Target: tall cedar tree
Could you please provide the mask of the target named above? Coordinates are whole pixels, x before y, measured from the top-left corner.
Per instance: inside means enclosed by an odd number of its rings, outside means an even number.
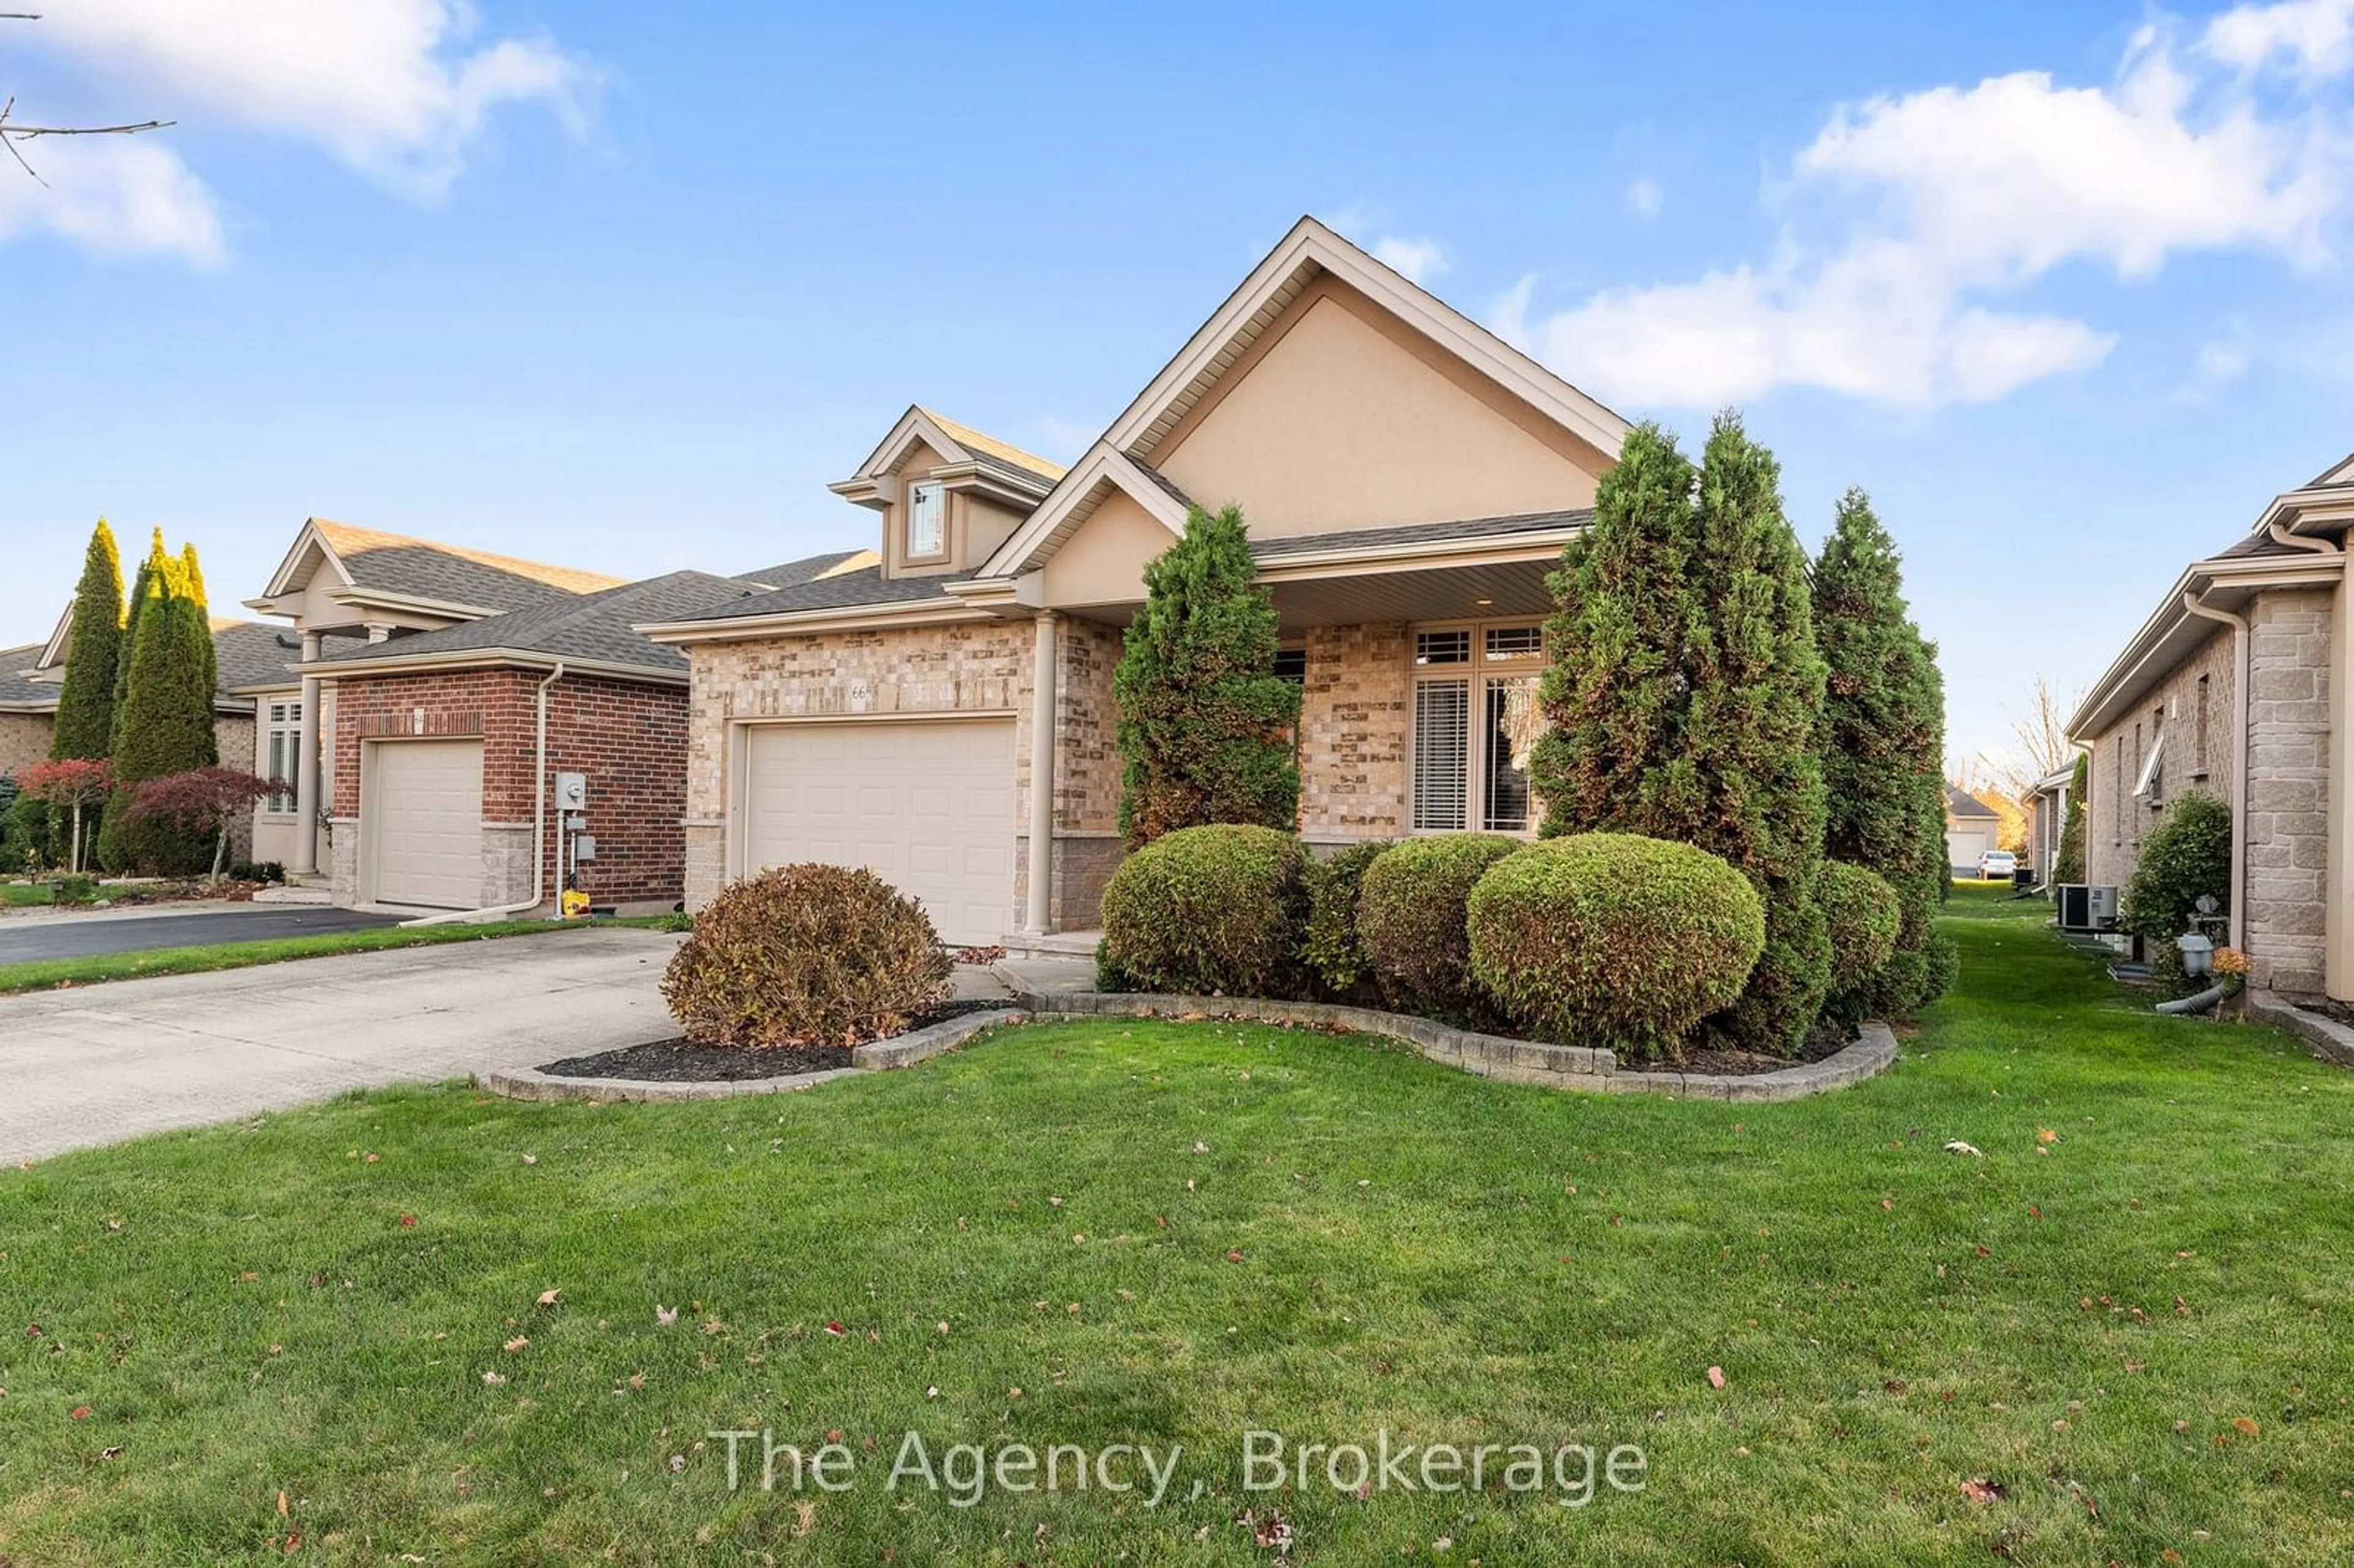
[[[1824,677],[1813,634],[1803,551],[1781,511],[1776,461],[1728,413],[1716,418],[1698,473],[1664,430],[1646,423],[1627,438],[1617,467],[1600,482],[1593,526],[1568,547],[1552,585],[1560,609],[1547,625],[1551,657],[1539,698],[1552,726],[1532,758],[1532,786],[1545,803],[1544,835],[1613,830],[1689,842],[1722,856],[1748,876],[1766,902],[1768,941],[1739,1002],[1699,1024],[1692,1044],[1795,1054],[1821,1009],[1829,983],[1830,949],[1815,888],[1821,861],[1825,792],[1818,745]]]
[[[205,864],[210,844],[165,819],[135,817],[129,809],[140,783],[218,764],[217,740],[214,726],[214,661],[207,609],[180,560],[165,554],[158,533],[145,571],[147,595],[135,609],[126,693],[118,714],[118,739],[113,759],[114,795],[101,830],[101,854],[111,870],[192,871]]]
[[[212,640],[208,598],[196,545],[190,541],[184,546],[180,560],[186,589],[197,606],[198,622],[206,630],[203,644],[203,666],[207,690],[213,691],[218,684],[217,652]]]
[[[2079,884],[2084,881],[2085,795],[2088,786],[2088,757],[2079,752],[2073,765],[2052,878],[2059,884]]]
[[[1897,891],[1903,908],[1896,951],[1856,996],[1839,998],[1836,1014],[1910,1016],[1941,995],[1953,980],[1956,963],[1952,944],[1934,929],[1933,919],[1948,882],[1942,763],[1945,720],[1943,687],[1935,650],[1909,618],[1898,551],[1861,490],[1850,490],[1839,503],[1835,524],[1813,571],[1815,631],[1829,669],[1823,752],[1830,800],[1825,835],[1826,854],[1877,872]]]
[[[121,745],[122,716],[130,682],[132,650],[135,641],[138,618],[152,591],[155,564],[162,553],[162,539],[159,528],[154,532],[150,553],[140,561],[126,603],[122,634],[119,639],[111,715],[111,728],[107,755],[111,758]]]
[[[111,757],[114,693],[122,635],[123,588],[117,546],[108,523],[101,517],[93,531],[73,601],[67,669],[60,688],[50,753],[52,759],[98,759]]]
[[[1130,623],[1114,677],[1118,743],[1125,762],[1119,825],[1130,849],[1174,830],[1213,823],[1257,824],[1289,831],[1296,825],[1299,779],[1289,735],[1299,720],[1300,689],[1272,673],[1279,642],[1278,620],[1268,593],[1257,587],[1242,512],[1231,504],[1214,515],[1194,506],[1182,538],[1145,567],[1145,603]]]

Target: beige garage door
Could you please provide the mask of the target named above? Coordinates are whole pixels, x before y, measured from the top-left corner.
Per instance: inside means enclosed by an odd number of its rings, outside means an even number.
[[[1949,864],[1956,868],[1968,868],[1974,875],[1980,854],[1995,847],[1995,833],[1983,829],[1949,829],[1946,835],[1949,853]]]
[[[743,867],[748,872],[801,861],[865,866],[903,892],[920,899],[944,940],[965,945],[994,944],[1012,924],[1014,832],[1013,723],[1010,720],[857,721],[756,726],[747,731]]]
[[[422,740],[373,742],[363,805],[363,842],[374,866],[373,900],[379,903],[465,910],[481,906],[483,876],[481,823],[482,758],[480,740]]]

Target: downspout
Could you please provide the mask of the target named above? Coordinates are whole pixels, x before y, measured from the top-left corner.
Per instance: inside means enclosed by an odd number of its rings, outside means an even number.
[[[2284,524],[2275,521],[2269,525],[2267,532],[2270,538],[2285,546],[2322,554],[2340,554],[2338,546],[2327,540],[2292,534]]]
[[[2189,613],[2232,627],[2234,639],[2232,733],[2232,800],[2226,802],[2232,812],[2229,899],[2228,938],[2230,945],[2243,948],[2245,880],[2247,803],[2250,792],[2248,774],[2249,685],[2251,678],[2251,632],[2245,617],[2203,604],[2195,590],[2184,590],[2182,606]]]
[[[547,901],[541,895],[542,869],[546,859],[546,820],[548,799],[548,715],[551,687],[566,673],[566,662],[559,658],[547,676],[537,685],[535,702],[535,772],[534,814],[534,850],[532,897],[525,902],[469,911],[442,913],[402,922],[402,928],[429,927],[452,923],[498,919],[534,909]]]

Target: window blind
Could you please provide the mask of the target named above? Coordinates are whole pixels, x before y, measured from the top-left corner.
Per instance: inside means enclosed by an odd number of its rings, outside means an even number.
[[[1415,704],[1414,800],[1413,823],[1417,831],[1462,830],[1468,825],[1470,711],[1470,683],[1463,678],[1417,682]]]

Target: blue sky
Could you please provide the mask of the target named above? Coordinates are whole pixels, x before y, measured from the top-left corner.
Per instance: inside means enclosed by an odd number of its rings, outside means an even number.
[[[24,123],[172,117],[176,128],[133,141],[25,143],[48,186],[0,165],[1,329],[14,396],[0,429],[0,643],[47,633],[94,517],[197,542],[218,600],[253,594],[309,514],[635,575],[690,565],[728,572],[864,539],[869,516],[826,493],[911,400],[1056,456],[1074,456],[1301,211],[1321,215],[1630,416],[1656,416],[1696,442],[1712,408],[1732,403],[1782,459],[1790,515],[1811,545],[1847,484],[1866,486],[1905,549],[1918,616],[1944,648],[1955,754],[2003,748],[2036,674],[2070,692],[2094,676],[2186,561],[2243,533],[2266,500],[2354,449],[2354,296],[2347,270],[2349,0],[2165,13],[2131,5],[1490,6],[1202,6],[1116,15],[1103,6],[814,8],[394,0],[57,0],[40,24],[0,23],[0,81]]]

